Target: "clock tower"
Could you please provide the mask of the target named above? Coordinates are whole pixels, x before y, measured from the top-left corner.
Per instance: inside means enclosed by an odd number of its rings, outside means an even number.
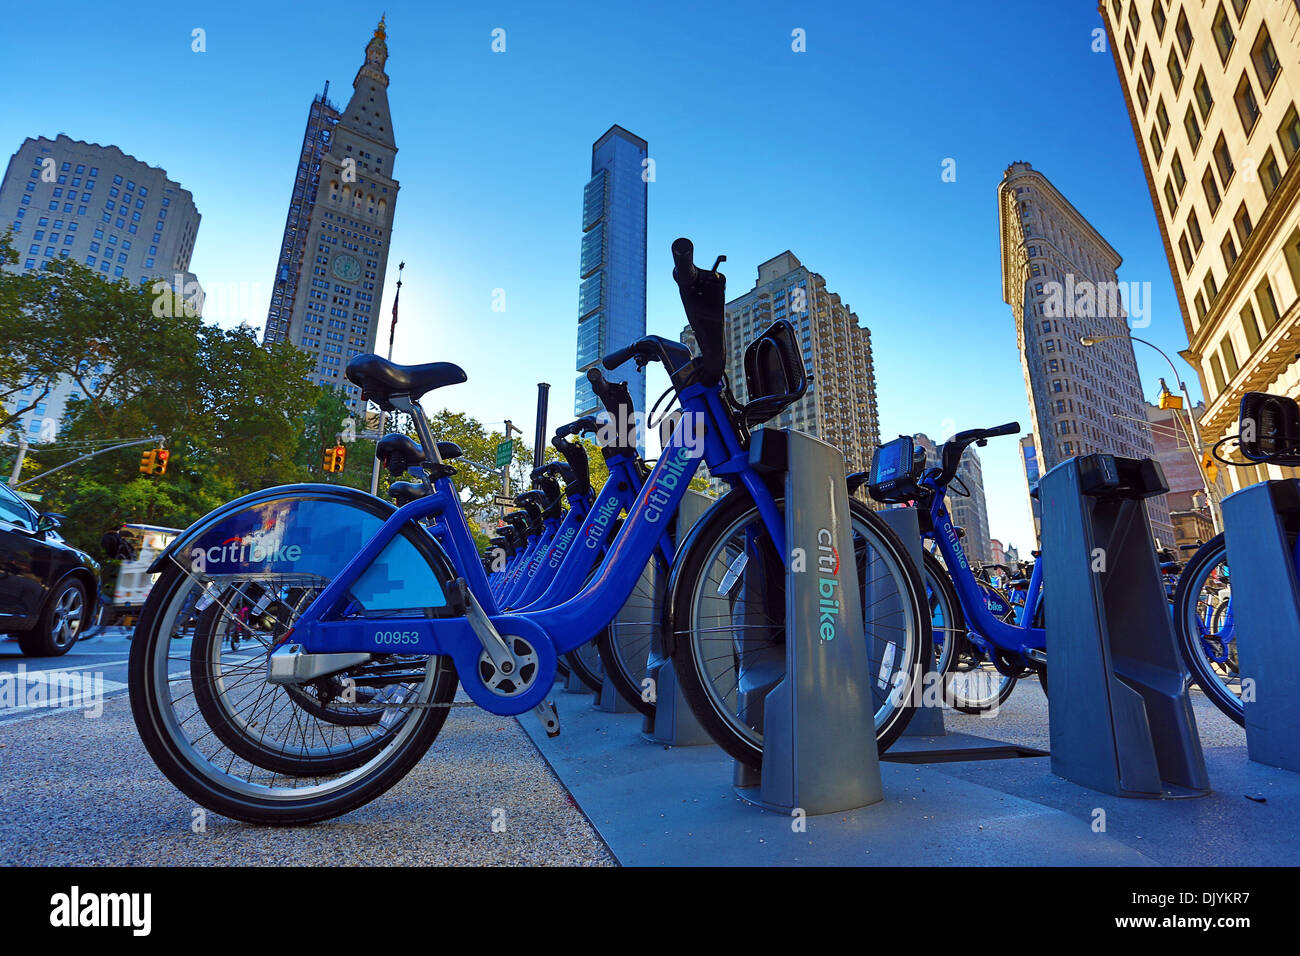
[[[367,46],[348,104],[341,110],[328,100],[328,89],[313,101],[300,155],[264,337],[264,343],[289,341],[314,357],[313,380],[340,389],[350,408],[364,412],[358,389],[345,379],[344,371],[351,356],[374,351],[381,322],[379,313],[399,183],[392,177],[396,147],[388,104],[386,25],[382,18]]]

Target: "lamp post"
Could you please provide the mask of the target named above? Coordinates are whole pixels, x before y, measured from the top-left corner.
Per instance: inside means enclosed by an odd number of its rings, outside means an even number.
[[[1206,473],[1203,463],[1204,450],[1195,414],[1193,413],[1194,405],[1182,376],[1168,355],[1156,345],[1144,339],[1129,335],[1115,335],[1088,335],[1080,338],[1080,344],[1086,347],[1092,347],[1104,341],[1125,339],[1147,345],[1163,357],[1171,369],[1186,402],[1187,416],[1190,423],[1191,437],[1194,444],[1194,455],[1206,495],[1213,527],[1216,534],[1222,530],[1220,507],[1215,487]]]

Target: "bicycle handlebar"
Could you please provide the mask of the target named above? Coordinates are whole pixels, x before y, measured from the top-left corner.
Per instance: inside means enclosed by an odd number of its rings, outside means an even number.
[[[942,467],[935,483],[945,487],[956,475],[962,455],[969,445],[978,443],[982,444],[989,438],[1018,434],[1022,428],[1018,422],[1011,422],[988,429],[972,429],[959,432],[943,445],[941,453]]]

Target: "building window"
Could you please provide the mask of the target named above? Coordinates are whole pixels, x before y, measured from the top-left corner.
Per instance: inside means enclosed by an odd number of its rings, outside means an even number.
[[[1202,120],[1207,121],[1214,104],[1213,98],[1204,71],[1200,70],[1194,85],[1194,96],[1200,109]]]
[[[1184,233],[1179,242],[1180,251],[1185,274],[1190,272],[1194,259],[1186,233]]]
[[[1285,158],[1288,163],[1292,162],[1300,148],[1300,116],[1297,112],[1296,105],[1292,104],[1279,127],[1278,136]]]
[[[1164,189],[1164,194],[1167,211],[1167,218],[1172,219],[1177,207],[1177,195],[1173,186],[1172,179],[1167,178]]]
[[[1167,20],[1162,4],[1164,0],[1154,0],[1151,10],[1151,14],[1154,27],[1158,37],[1162,39]]]
[[[1176,150],[1175,149],[1171,165],[1171,171],[1173,175],[1178,193],[1181,196],[1186,184],[1186,178],[1183,166]]]
[[[1254,309],[1248,300],[1240,312],[1240,316],[1244,333],[1251,353],[1259,345],[1262,339]]]
[[[1183,78],[1183,70],[1176,50],[1171,49],[1167,64],[1167,68],[1175,93],[1179,92]]]
[[[1222,342],[1221,349],[1227,372],[1227,377],[1229,380],[1236,375],[1239,369],[1234,347],[1229,336],[1225,336]]]
[[[1163,151],[1158,132],[1154,127],[1149,134],[1149,140],[1151,147],[1152,154],[1156,163],[1160,161]]]
[[[1265,328],[1270,330],[1278,323],[1279,313],[1276,300],[1268,277],[1266,275],[1256,288],[1255,297]]]
[[[1170,121],[1162,97],[1157,101],[1156,116],[1156,120],[1162,137],[1167,140],[1170,126]]]
[[[1253,227],[1248,210],[1244,201],[1240,206],[1234,219],[1234,223],[1243,249],[1244,249],[1246,242],[1253,229]]]
[[[1235,39],[1235,35],[1232,25],[1222,4],[1220,4],[1211,28],[1214,39],[1222,62],[1226,62],[1230,54]]]
[[[1193,45],[1194,40],[1192,32],[1184,11],[1180,11],[1175,30],[1178,47],[1180,49],[1184,59],[1186,59]]]
[[[1149,96],[1145,80],[1139,79],[1137,90],[1137,94],[1141,111],[1145,113],[1149,103]]]
[[[1207,168],[1202,180],[1203,190],[1212,215],[1217,212],[1217,210],[1221,204],[1221,196],[1212,169]]]
[[[1224,136],[1221,133],[1216,142],[1213,152],[1214,161],[1225,189],[1226,189],[1234,174],[1235,168]]]
[[[1202,292],[1198,292],[1195,297],[1195,307],[1197,316],[1199,320],[1204,320],[1207,312],[1206,302]]]
[[[1260,179],[1266,198],[1270,200],[1280,183],[1282,175],[1271,145],[1266,152],[1259,169]]]
[[[1226,234],[1221,246],[1225,267],[1225,269],[1230,270],[1238,255],[1233,236],[1230,232]]]
[[[1249,135],[1253,129],[1260,115],[1260,110],[1251,84],[1247,75],[1244,72],[1234,95],[1234,98],[1244,130]]]
[[[1202,136],[1201,130],[1193,107],[1189,104],[1185,117],[1184,124],[1192,150],[1194,155],[1199,146]]]
[[[1252,50],[1252,60],[1263,94],[1267,97],[1280,71],[1280,64],[1266,27],[1261,27]]]
[[[1211,355],[1211,367],[1213,379],[1216,385],[1216,395],[1223,392],[1226,388],[1226,381],[1224,375],[1222,364],[1218,355]]]
[[[1193,250],[1198,254],[1203,244],[1203,235],[1194,209],[1189,214],[1188,223],[1188,227],[1192,242]]]

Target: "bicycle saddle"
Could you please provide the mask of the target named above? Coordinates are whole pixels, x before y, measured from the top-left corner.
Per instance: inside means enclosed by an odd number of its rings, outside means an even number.
[[[420,483],[405,481],[393,482],[389,487],[388,492],[399,507],[425,496],[430,493]]]
[[[407,396],[414,402],[424,394],[437,388],[467,381],[466,373],[453,363],[437,362],[406,366],[396,364],[374,353],[365,353],[354,358],[347,364],[346,375],[348,380],[361,387],[364,399],[373,400],[387,411],[393,409],[389,399],[393,396]]]

